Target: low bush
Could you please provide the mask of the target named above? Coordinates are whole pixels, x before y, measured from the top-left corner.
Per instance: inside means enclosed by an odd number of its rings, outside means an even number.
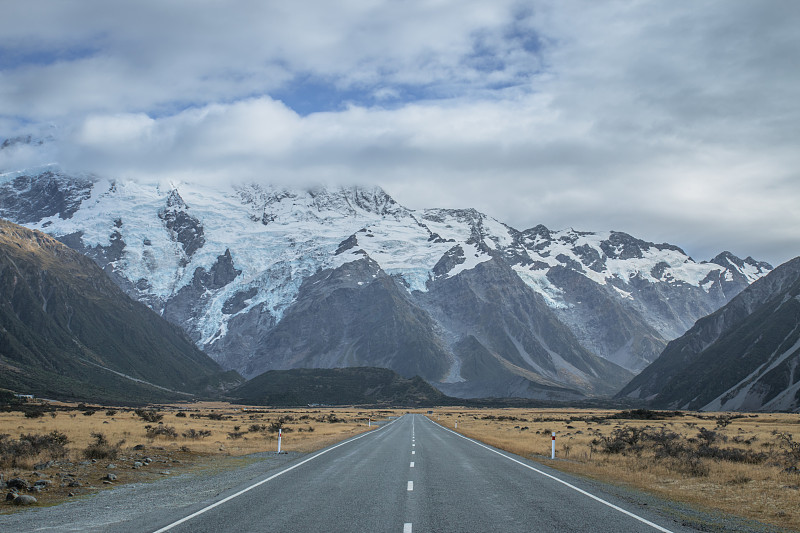
[[[121,447],[124,441],[121,441],[115,445],[111,445],[104,433],[94,432],[90,435],[95,441],[91,443],[83,450],[83,456],[87,459],[115,459],[118,455]]]
[[[160,424],[156,426],[145,426],[146,432],[146,437],[152,439],[159,437],[174,439],[178,437],[176,429],[172,426]]]
[[[65,456],[67,452],[66,445],[69,441],[66,435],[57,431],[53,431],[47,434],[40,435],[28,434],[22,434],[19,439],[10,439],[8,434],[0,434],[0,464],[13,467],[24,466],[27,461],[33,458],[57,459]]]
[[[192,428],[181,434],[185,438],[196,440],[208,437],[213,433],[209,430],[196,430]]]
[[[783,432],[776,434],[780,448],[783,450],[787,468],[793,469],[797,470],[800,463],[800,441],[793,441],[793,435],[788,433]]]
[[[135,414],[144,420],[144,421],[153,423],[161,421],[164,415],[153,409],[142,409],[140,408],[135,410]]]

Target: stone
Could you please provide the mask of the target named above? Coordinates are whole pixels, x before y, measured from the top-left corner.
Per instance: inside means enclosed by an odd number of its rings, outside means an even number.
[[[16,497],[18,495],[16,492],[12,491],[6,495],[5,501],[13,501]]]
[[[15,505],[31,505],[37,503],[37,499],[30,495],[21,494],[16,496],[12,502]]]
[[[118,480],[116,475],[112,473],[108,473],[103,479],[108,481],[111,482]]]
[[[12,489],[29,490],[29,484],[24,480],[20,478],[11,478],[6,484],[7,488]]]
[[[116,465],[117,464],[110,463],[112,464],[108,464],[107,467],[109,469],[113,469],[117,468]]]

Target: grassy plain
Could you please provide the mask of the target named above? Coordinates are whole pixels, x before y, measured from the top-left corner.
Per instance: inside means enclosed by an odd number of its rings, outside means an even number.
[[[451,429],[458,423],[457,432],[493,446],[543,463],[560,470],[620,485],[635,487],[669,499],[752,519],[787,529],[800,530],[800,448],[800,414],[670,413],[643,411],[442,408],[429,418]],[[556,431],[556,461],[550,460],[552,431]]]
[[[436,409],[430,419],[458,432],[504,450],[538,461],[560,470],[650,492],[666,498],[753,519],[787,529],[800,530],[800,414],[747,414],[557,409],[485,409],[448,407]],[[52,486],[36,496],[44,505],[120,483],[141,481],[210,464],[217,458],[277,451],[277,427],[282,428],[282,450],[309,453],[368,430],[367,418],[374,420],[402,414],[408,410],[378,410],[346,408],[247,409],[225,403],[196,403],[155,406],[139,414],[133,409],[98,406],[66,406],[33,419],[20,412],[0,412],[0,447],[25,435],[52,435],[53,431],[67,437],[62,456],[54,457],[51,450],[28,456],[9,457],[0,453],[0,473],[6,481],[19,476],[32,484],[36,479],[51,479]],[[86,452],[98,443],[99,433],[113,455],[91,461]],[[556,461],[550,460],[552,431],[556,431]],[[114,482],[100,481],[109,471],[118,474]],[[136,470],[131,466],[148,458],[154,462]],[[0,512],[11,510],[10,504],[0,504]],[[152,410],[157,421],[144,420]],[[53,465],[33,470],[52,459]],[[117,469],[107,470],[109,463],[116,463]]]
[[[373,421],[395,414],[386,410],[330,408],[280,409],[246,408],[225,403],[202,403],[153,406],[138,413],[134,409],[104,406],[62,405],[33,419],[20,411],[0,412],[0,479],[22,478],[30,484],[43,479],[52,482],[40,493],[33,493],[41,504],[52,504],[67,498],[121,483],[142,481],[208,464],[221,456],[243,456],[258,452],[276,452],[280,427],[282,451],[309,453],[369,430],[368,417]],[[29,445],[31,435],[50,439],[39,449]],[[114,482],[102,481],[109,472],[116,475]],[[0,510],[11,510],[11,506],[0,502]],[[136,462],[143,464],[134,468]]]

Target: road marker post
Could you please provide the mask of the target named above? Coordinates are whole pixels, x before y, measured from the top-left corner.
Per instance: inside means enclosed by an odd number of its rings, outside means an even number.
[[[551,459],[555,459],[555,446],[556,434],[553,430],[552,435],[552,440],[551,455]]]
[[[458,423],[456,420],[455,425],[455,429],[459,428],[458,427]]]
[[[278,452],[276,453],[280,454],[281,452],[281,447],[282,433],[282,429],[279,429],[278,442]]]

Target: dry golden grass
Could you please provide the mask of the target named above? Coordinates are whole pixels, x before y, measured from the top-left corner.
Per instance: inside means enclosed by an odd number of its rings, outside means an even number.
[[[123,441],[122,448],[138,444],[181,447],[197,453],[223,453],[227,455],[238,455],[277,450],[278,433],[268,431],[271,424],[283,418],[282,451],[310,452],[368,430],[367,416],[375,420],[392,414],[388,411],[329,408],[307,409],[267,409],[235,406],[219,402],[207,403],[153,407],[163,418],[158,422],[146,422],[131,409],[103,407],[90,416],[84,415],[82,410],[60,411],[35,419],[27,418],[20,412],[0,412],[0,433],[15,438],[22,434],[42,434],[57,431],[68,436],[71,459],[79,459],[83,450],[94,441],[92,433],[102,433],[112,445]],[[177,438],[162,436],[148,437],[148,427],[153,428],[160,426],[174,428]],[[187,437],[191,429],[197,432],[211,432],[208,436],[196,438]],[[329,422],[331,415],[343,422]],[[110,409],[115,410],[115,414],[106,414]],[[209,419],[209,414],[221,419]]]
[[[790,464],[775,432],[793,434],[795,442],[800,440],[800,414],[748,414],[733,419],[724,427],[718,426],[716,418],[731,413],[686,413],[682,416],[658,420],[602,419],[619,412],[603,410],[484,409],[443,408],[429,418],[452,429],[458,421],[458,432],[504,450],[537,460],[560,470],[618,484],[632,486],[670,499],[753,519],[788,529],[800,530],[800,472],[788,473],[784,470]],[[602,452],[601,437],[611,437],[614,430],[627,427],[644,428],[657,433],[661,428],[678,434],[691,446],[689,439],[697,439],[701,428],[715,432],[719,437],[714,446],[765,454],[766,458],[757,465],[702,457],[694,466],[678,458],[657,458],[653,446],[644,445],[642,450],[613,454]],[[550,461],[552,431],[556,431],[556,461]]]
[[[242,456],[258,452],[277,451],[278,433],[270,431],[278,424],[282,425],[281,451],[312,452],[376,427],[368,427],[367,416],[374,421],[393,415],[392,411],[336,408],[280,409],[244,408],[224,403],[196,403],[152,407],[162,418],[157,422],[144,421],[133,409],[101,407],[88,416],[84,414],[92,409],[62,406],[73,409],[55,411],[38,418],[26,418],[22,412],[0,412],[0,435],[7,435],[6,442],[19,439],[21,435],[45,435],[55,431],[65,435],[68,440],[65,457],[54,457],[45,452],[36,456],[10,458],[0,453],[0,472],[6,480],[20,476],[31,483],[40,478],[52,479],[53,484],[47,491],[35,496],[46,504],[56,503],[71,493],[78,495],[102,487],[100,478],[110,471],[119,475],[115,484],[151,479],[161,469],[168,468],[173,472],[206,464],[221,456]],[[119,460],[109,457],[87,465],[85,449],[98,440],[92,435],[101,434],[111,446],[119,445]],[[146,456],[152,457],[159,468],[131,470],[129,463]],[[81,487],[71,487],[63,474],[74,470],[82,481]],[[56,465],[33,472],[34,466],[54,459],[58,461]],[[106,470],[107,463],[120,463],[118,470]],[[155,428],[175,436],[152,435]],[[134,449],[141,444],[144,450]]]

